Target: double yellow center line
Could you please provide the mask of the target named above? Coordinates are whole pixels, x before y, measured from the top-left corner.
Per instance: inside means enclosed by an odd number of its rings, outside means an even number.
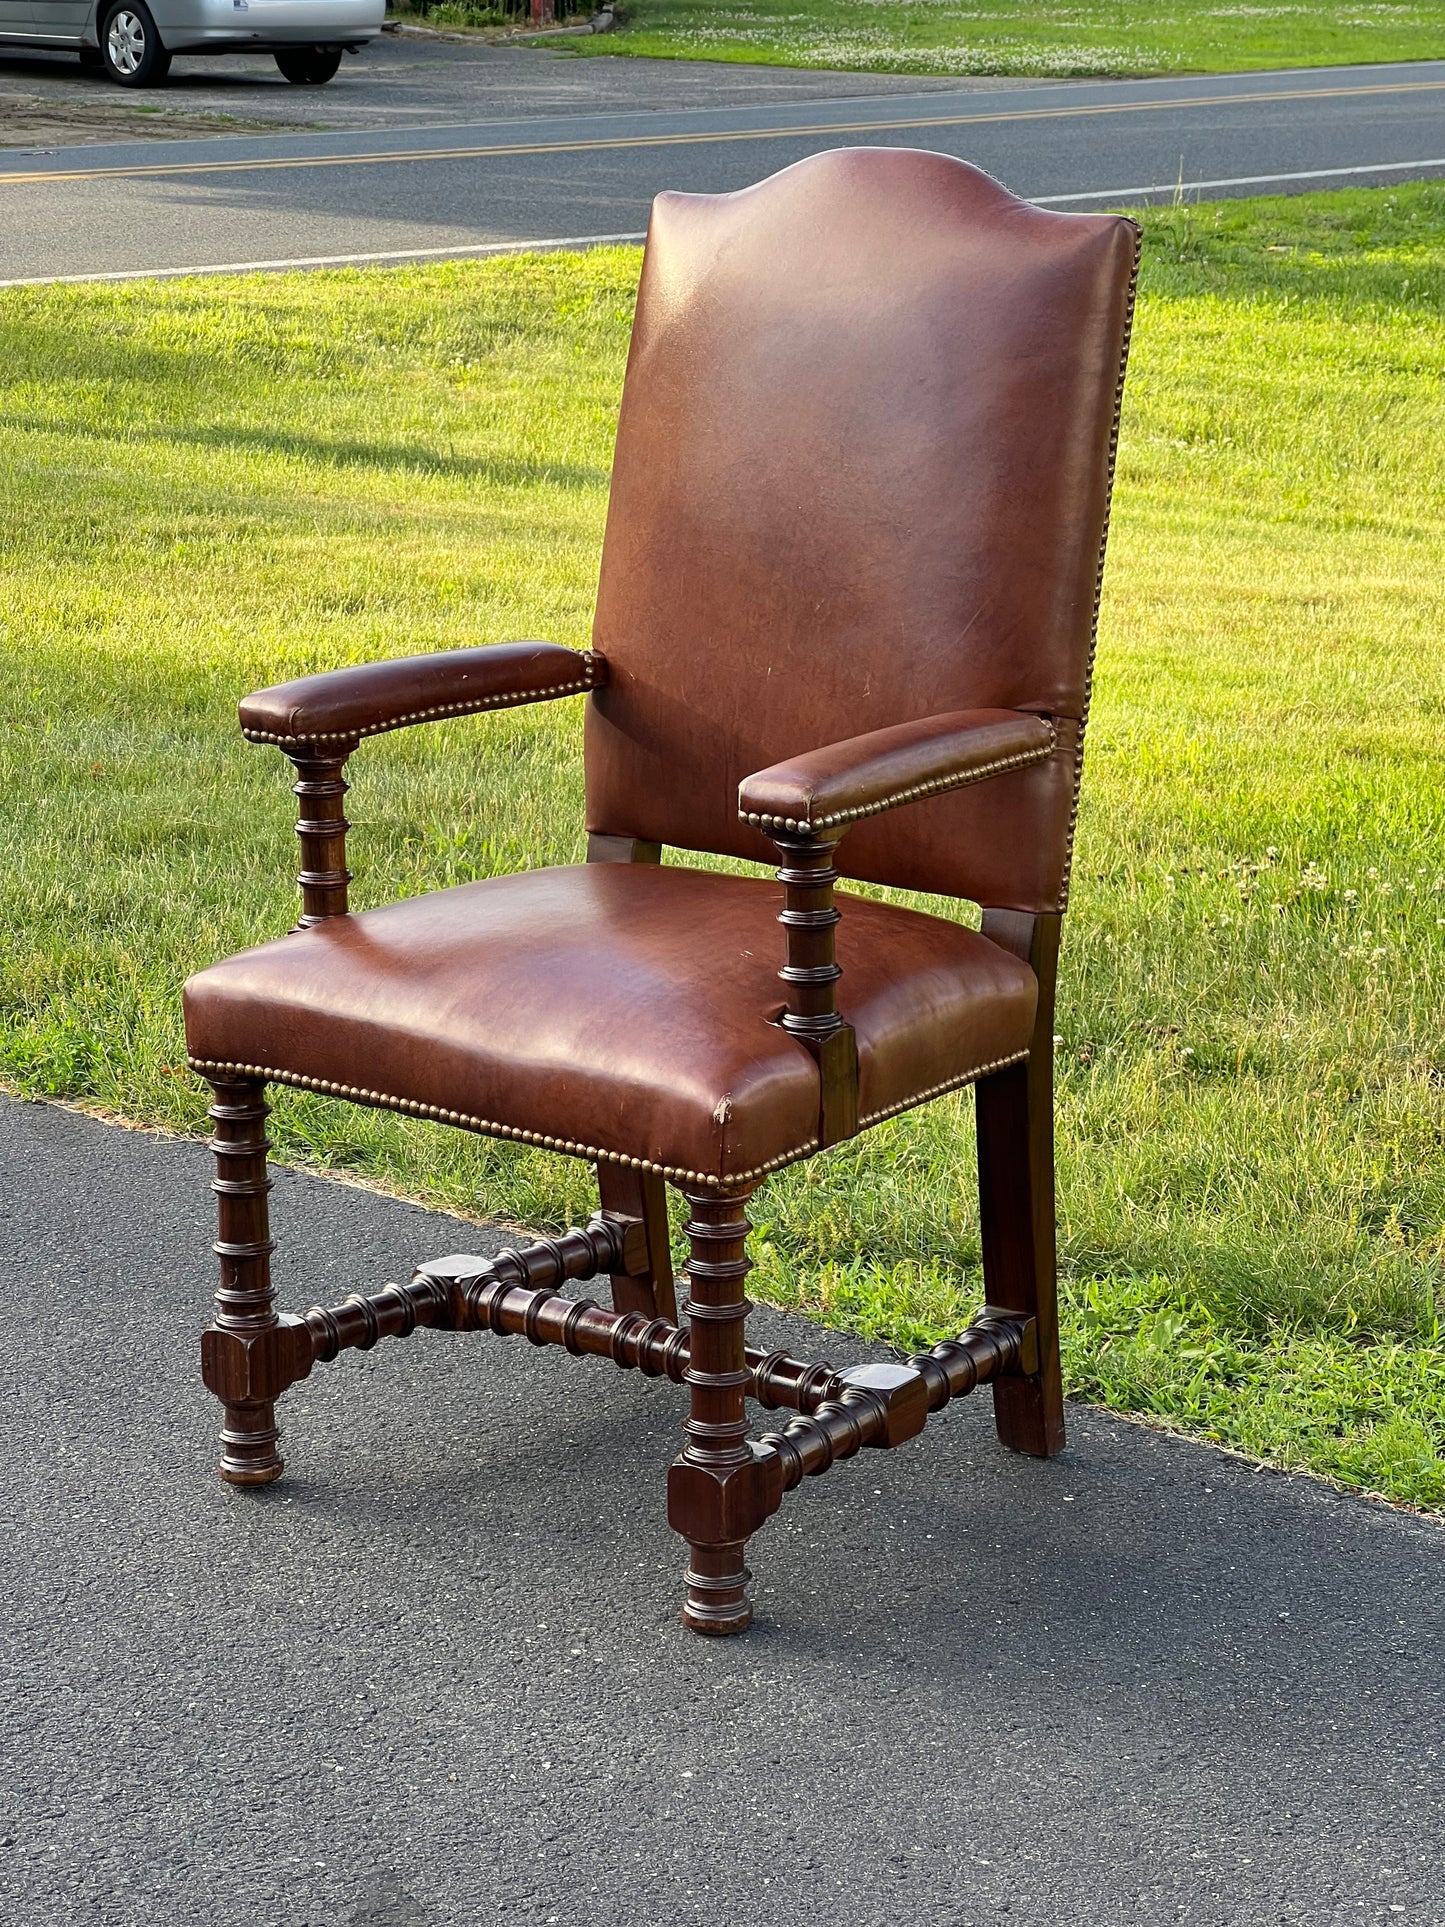
[[[1445,79],[1322,88],[1302,88],[961,114],[739,129],[729,131],[664,133],[607,138],[229,160],[156,162],[121,166],[0,173],[0,185],[51,183],[65,181],[393,164],[536,155],[552,155],[745,141],[769,141],[1064,118],[1193,109],[1224,105],[1379,96],[1445,90]]]

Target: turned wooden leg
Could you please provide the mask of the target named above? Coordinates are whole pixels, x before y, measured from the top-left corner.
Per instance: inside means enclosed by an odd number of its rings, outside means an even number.
[[[1064,1449],[1065,1439],[1057,1305],[1052,1032],[1059,918],[990,911],[985,915],[984,933],[1029,959],[1040,981],[1040,1009],[1029,1058],[978,1082],[976,1090],[981,1229],[986,1294],[990,1307],[1036,1321],[1038,1371],[997,1378],[993,1386],[997,1435],[1011,1449],[1035,1456],[1052,1456]]]
[[[777,1454],[758,1450],[748,1442],[745,1394],[751,1379],[745,1353],[745,1321],[751,1307],[743,1289],[749,1265],[745,1247],[749,1189],[721,1195],[686,1193],[690,1208],[688,1282],[691,1346],[690,1366],[684,1377],[691,1393],[684,1450],[669,1471],[668,1522],[689,1542],[690,1556],[683,1621],[695,1631],[717,1635],[741,1632],[751,1623],[744,1552],[747,1539],[782,1502],[782,1466]]]
[[[217,1193],[219,1236],[213,1248],[221,1263],[214,1324],[202,1338],[202,1378],[225,1406],[219,1474],[231,1484],[256,1485],[271,1482],[283,1472],[273,1403],[283,1389],[310,1368],[310,1337],[301,1321],[276,1316],[270,1277],[270,1256],[274,1247],[269,1235],[266,1119],[269,1114],[262,1080],[213,1082],[215,1101],[208,1112],[216,1128],[211,1144],[218,1170],[212,1188]]]

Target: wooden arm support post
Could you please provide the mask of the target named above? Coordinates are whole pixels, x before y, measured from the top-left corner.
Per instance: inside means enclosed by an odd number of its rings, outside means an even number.
[[[838,877],[832,861],[838,839],[801,832],[769,831],[784,860],[776,874],[784,889],[784,907],[778,919],[785,932],[785,962],[778,975],[789,991],[789,1001],[780,1025],[808,1049],[818,1063],[820,1080],[819,1142],[826,1147],[858,1133],[858,1066],[855,1033],[836,1008],[836,986],[843,973],[835,955],[835,930],[841,916],[832,896]]]
[[[346,836],[350,826],[343,809],[348,787],[344,775],[347,760],[360,739],[350,738],[325,744],[299,743],[284,748],[298,775],[293,790],[300,804],[296,832],[301,844],[302,867],[297,879],[302,893],[302,914],[296,928],[303,929],[347,913],[350,873],[346,863]]]

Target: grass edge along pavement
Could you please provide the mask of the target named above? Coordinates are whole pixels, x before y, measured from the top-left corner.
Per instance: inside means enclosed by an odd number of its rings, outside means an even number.
[[[1445,559],[1445,186],[1152,211],[1125,428],[1057,1043],[1066,1368],[1072,1393],[1426,1508],[1445,1506],[1445,1352],[1438,1321],[1445,1240],[1445,885],[1441,562]],[[0,619],[0,810],[9,857],[0,885],[0,1072],[11,1085],[191,1132],[203,1128],[204,1093],[184,1068],[176,988],[187,969],[288,926],[295,859],[283,760],[240,743],[233,706],[245,689],[320,665],[525,634],[585,643],[637,254],[621,249],[387,270],[9,291],[0,301],[0,556],[8,590]],[[758,1295],[907,1346],[957,1328],[979,1295],[967,1094],[929,1105],[770,1183],[755,1202]],[[569,703],[412,731],[365,746],[352,763],[358,904],[580,853],[579,706]],[[298,1094],[277,1093],[277,1156],[352,1171],[441,1204],[539,1226],[586,1213],[591,1174],[572,1162]]]
[[[1147,7],[1142,0],[1079,0],[1075,5],[1042,7],[1025,0],[970,0],[966,6],[943,5],[937,0],[812,0],[804,10],[793,0],[628,0],[621,22],[609,33],[546,41],[549,48],[577,54],[725,61],[879,73],[1060,79],[1075,77],[1122,77],[1368,64],[1445,58],[1445,21],[1436,0],[1366,0],[1343,11],[1294,0],[1271,6],[1230,6],[1215,0],[1169,0]],[[503,27],[502,9],[486,0],[443,0],[411,14],[441,29]]]

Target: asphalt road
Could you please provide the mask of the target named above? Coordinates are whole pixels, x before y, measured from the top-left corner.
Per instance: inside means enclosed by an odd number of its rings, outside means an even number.
[[[864,142],[934,147],[976,161],[1020,194],[1064,207],[1161,198],[1181,182],[1189,197],[1396,181],[1445,174],[1445,63],[1129,82],[971,88],[909,82],[906,91],[869,76],[870,91],[843,90],[836,74],[759,81],[759,70],[693,67],[679,96],[678,63],[577,62],[531,51],[540,93],[522,113],[513,91],[526,82],[514,63],[494,96],[509,103],[497,118],[456,119],[451,112],[425,114],[415,124],[211,138],[7,152],[0,161],[0,281],[476,251],[526,242],[637,234],[653,194],[664,186],[708,192],[736,188],[823,147]],[[544,100],[557,68],[573,93],[563,109]],[[625,104],[599,109],[597,98],[625,82]],[[481,52],[472,56],[472,79],[486,75]]]
[[[1067,1455],[1037,1464],[997,1448],[985,1400],[952,1405],[921,1442],[847,1463],[793,1495],[753,1545],[759,1620],[744,1639],[704,1643],[677,1625],[681,1549],[663,1522],[662,1473],[680,1438],[677,1390],[508,1339],[426,1333],[324,1366],[286,1398],[288,1475],[256,1494],[223,1488],[212,1471],[217,1410],[196,1379],[196,1337],[212,1287],[207,1152],[42,1106],[0,1102],[0,1376],[5,1557],[0,1612],[0,1915],[9,1927],[467,1927],[501,1918],[518,1927],[790,1927],[809,1919],[850,1927],[1436,1927],[1445,1917],[1445,1532],[1435,1524],[1074,1408]],[[496,1243],[487,1231],[353,1188],[281,1172],[275,1198],[281,1289],[293,1307],[408,1275],[414,1260]],[[757,1314],[762,1341],[848,1361],[865,1349],[795,1321]]]

